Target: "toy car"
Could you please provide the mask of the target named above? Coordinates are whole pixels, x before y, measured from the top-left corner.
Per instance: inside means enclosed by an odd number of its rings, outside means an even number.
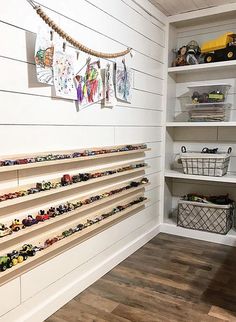
[[[72,178],[73,183],[77,183],[81,181],[81,179],[80,175],[73,175]]]
[[[17,192],[12,192],[14,193],[8,193],[7,196],[8,198],[6,199],[14,199],[20,196],[19,195]]]
[[[58,237],[54,237],[50,239],[47,239],[44,243],[44,247],[42,248],[46,248],[52,245],[60,240]]]
[[[50,182],[46,182],[44,181],[36,184],[36,188],[40,190],[41,191],[50,190],[52,187],[52,183]]]
[[[36,248],[31,244],[24,244],[21,249],[20,251],[20,255],[24,257],[26,254],[27,258],[29,256],[31,256],[31,257],[36,255]]]
[[[73,230],[74,229],[71,229],[67,230],[62,233],[63,237],[68,237],[74,233]]]
[[[63,177],[61,178],[61,182],[62,186],[66,186],[72,184],[73,183],[72,178],[69,174],[67,174],[63,175]]]
[[[19,165],[23,164],[27,164],[28,163],[28,159],[24,158],[25,159],[18,159],[14,161],[14,164]]]
[[[31,226],[38,223],[38,222],[35,218],[34,219],[32,215],[28,215],[28,216],[27,218],[22,220],[23,228],[26,227]]]
[[[3,161],[4,165],[5,166],[10,166],[14,165],[14,160],[5,160]]]
[[[53,182],[52,184],[51,182],[51,187],[52,189],[56,189],[62,186],[61,182]]]
[[[86,181],[90,179],[91,178],[91,174],[89,173],[83,173],[79,175],[81,176],[80,177],[81,181]]]
[[[0,256],[0,269],[1,271],[5,271],[7,269],[12,267],[13,265],[12,260],[7,256]]]
[[[73,205],[75,209],[81,207],[82,206],[82,202],[80,201],[73,203]]]
[[[37,214],[36,219],[39,223],[40,222],[50,219],[49,214],[46,214],[44,210],[40,210],[38,216]]]
[[[42,162],[46,161],[46,157],[44,156],[39,156],[35,158],[35,161],[38,162]]]
[[[14,219],[12,222],[11,226],[10,227],[12,231],[16,232],[20,230],[22,227],[23,229],[23,224],[19,222],[21,221],[18,219]]]
[[[16,264],[21,263],[29,257],[26,255],[22,256],[18,251],[14,250],[12,252],[7,254],[7,256],[11,259],[13,266],[18,265]]]
[[[35,187],[31,187],[33,188],[29,188],[27,191],[27,194],[32,194],[37,193],[41,191],[41,189]]]
[[[146,178],[142,178],[140,182],[141,184],[145,184],[149,182],[150,181]]]
[[[4,237],[5,236],[10,235],[12,234],[12,230],[4,225],[5,224],[0,224],[0,237]]]
[[[28,192],[25,190],[20,190],[22,191],[18,191],[18,196],[20,197],[28,195]]]
[[[1,196],[0,197],[0,202],[8,200],[7,199],[7,195],[6,194]]]

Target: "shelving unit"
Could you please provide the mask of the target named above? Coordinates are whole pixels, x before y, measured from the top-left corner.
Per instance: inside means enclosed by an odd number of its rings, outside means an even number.
[[[35,257],[31,257],[27,259],[27,261],[13,267],[5,272],[1,272],[0,281],[0,286],[6,283],[28,271],[47,261],[73,247],[90,238],[104,230],[136,213],[144,207],[148,200],[146,200],[141,203],[132,206],[118,213],[112,217],[106,219],[94,225],[89,227],[82,231],[74,235],[68,237],[59,241],[48,248],[44,251],[39,252]],[[95,213],[91,213],[88,217],[84,218],[80,218],[82,219],[93,218],[91,217],[96,216],[112,209],[112,207],[104,208],[102,212],[96,211]],[[32,242],[37,240],[35,239],[29,241]],[[125,201],[132,200],[130,199],[125,199]],[[58,231],[61,232],[61,230]],[[55,233],[55,231],[52,232]]]
[[[180,74],[198,73],[201,72],[206,73],[211,72],[215,72],[219,73],[223,70],[224,71],[228,69],[232,70],[233,68],[236,73],[236,60],[232,61],[227,61],[211,63],[206,63],[202,64],[185,66],[169,67],[168,70],[168,74],[172,76]]]
[[[234,228],[225,236],[186,229],[185,228],[177,227],[176,216],[178,201],[180,197],[188,193],[198,193],[213,195],[229,193],[232,200],[236,200],[236,93],[236,73],[236,60],[185,66],[171,67],[174,56],[172,50],[187,44],[190,40],[195,40],[200,44],[207,40],[213,39],[222,34],[231,30],[236,32],[236,20],[230,12],[218,12],[217,15],[211,15],[201,16],[201,13],[195,17],[185,14],[181,21],[180,16],[171,17],[169,24],[169,37],[167,42],[168,51],[166,52],[168,63],[166,82],[166,92],[164,134],[165,144],[164,151],[165,155],[163,179],[163,220],[162,231],[173,234],[227,244],[236,246],[236,231]],[[231,86],[226,103],[231,104],[231,113],[229,121],[218,122],[214,121],[210,122],[188,122],[188,103],[189,87],[198,85],[199,86],[208,84],[228,84]],[[220,151],[227,151],[228,147],[232,147],[233,151],[231,157],[229,172],[224,177],[213,177],[184,174],[181,166],[177,161],[181,146],[186,146],[189,151],[200,151],[205,147],[213,148],[218,147]]]
[[[92,209],[117,199],[121,200],[121,197],[125,197],[133,194],[139,192],[144,192],[145,188],[150,185],[148,183],[121,192],[110,196],[103,199],[98,200],[86,205],[84,205],[79,208],[69,212],[67,212],[54,218],[49,219],[44,222],[39,222],[38,224],[28,227],[23,230],[22,229],[18,232],[16,232],[1,239],[1,246],[7,244],[11,241],[18,240],[23,237],[25,241],[31,236],[37,234],[37,235],[42,231],[48,230],[51,226],[53,227],[59,223],[63,221],[71,220],[71,217],[75,218],[76,217],[81,216],[81,214],[88,212],[88,210]],[[107,189],[100,191],[99,189],[97,193],[102,194],[108,191]],[[82,201],[88,198],[92,195],[86,195],[88,196],[83,196]],[[115,185],[113,189],[116,189],[122,186],[118,185]]]
[[[100,154],[88,156],[82,156],[73,158],[54,160],[46,161],[31,163],[17,165],[7,166],[0,166],[0,173],[12,171],[22,170],[36,168],[53,166],[63,164],[74,163],[91,160],[102,159],[113,157],[117,157],[127,155],[138,154],[140,153],[141,155],[147,151],[151,150],[147,148],[143,149],[139,149],[121,152],[107,153]],[[80,149],[78,150],[55,151],[48,153],[40,153],[30,155],[30,157],[35,157],[39,155],[42,156],[49,154],[61,154],[59,155],[67,154],[71,154],[75,152],[81,152],[85,151]],[[1,156],[1,160],[10,160],[23,159],[28,157],[28,155],[10,155],[8,156]],[[94,150],[92,151],[100,150],[97,148],[90,148],[89,151]],[[112,149],[112,147],[103,147],[104,150]],[[117,146],[114,148],[120,148],[123,146]]]
[[[174,178],[191,180],[206,181],[216,182],[229,183],[236,183],[236,173],[232,174],[233,173],[228,173],[222,177],[207,176],[195,175],[184,174],[183,171],[179,170],[166,170],[165,173],[165,177],[170,178]]]
[[[9,227],[14,218],[19,218],[20,222],[30,214],[35,217],[37,213],[35,209],[39,209],[47,210],[51,205],[55,207],[68,202],[72,203],[85,200],[91,197],[104,194],[114,190],[126,187],[131,181],[140,181],[145,175],[148,165],[112,174],[83,181],[54,189],[44,191],[0,202],[0,222]],[[89,219],[93,219],[121,205],[125,205],[130,202],[144,196],[145,189],[150,183],[144,183],[107,196],[84,205],[80,207],[21,230],[0,238],[0,256],[4,255],[15,250],[20,250],[24,243],[43,246],[47,238],[51,239],[64,231],[74,227],[80,223],[84,223]],[[89,164],[90,173],[97,173],[121,168],[142,163],[144,164],[145,152],[151,149],[146,148],[122,152],[116,152],[72,159],[49,161],[33,164],[0,167],[0,171],[5,174],[5,179],[12,178],[11,173],[16,166],[18,175],[22,169],[27,176],[28,170],[31,177],[35,175],[38,181],[37,176],[50,173],[59,173],[50,182],[60,182],[62,168],[58,168],[58,164],[63,165],[71,162],[70,170],[74,173],[85,173],[77,170],[77,162],[81,160],[85,162],[92,159],[100,159],[103,166],[105,161],[106,167],[99,167],[98,161],[93,165]],[[6,272],[0,272],[0,285],[4,284],[63,252],[100,232],[122,220],[136,213],[143,208],[148,200],[144,200],[118,212],[80,231],[60,240],[51,246],[37,253],[36,256],[30,257],[24,262],[4,271]],[[7,188],[0,191],[0,195],[11,192],[26,190],[31,187],[35,186],[35,184],[21,185],[21,177],[18,178],[18,187]],[[123,158],[117,160],[117,166],[114,165],[113,157],[124,156]],[[55,200],[51,199],[52,204],[46,199],[50,196],[56,196]],[[41,168],[36,173],[31,169],[37,167]],[[17,207],[21,204],[21,210],[17,211]],[[46,169],[41,173],[42,166]],[[67,150],[61,153],[69,153]]]
[[[137,173],[143,170],[148,168],[148,165],[143,167],[129,170],[109,175],[88,180],[89,181],[84,181],[65,186],[59,187],[59,188],[42,191],[37,193],[24,196],[0,202],[0,209],[3,208],[14,205],[41,198],[52,195],[61,193],[62,192],[80,188],[91,184],[109,180],[109,179],[124,176],[128,174]],[[96,171],[90,172],[92,173],[96,173],[102,171],[112,170],[118,168],[118,166],[113,166],[113,167],[98,169]],[[28,189],[32,187],[32,185],[28,185],[26,186],[18,186],[17,191],[27,190]],[[16,191],[16,188],[15,188],[5,191],[5,193],[14,192]],[[133,163],[125,163],[121,165],[123,167],[131,165]],[[57,178],[53,180],[50,181],[53,182],[59,182],[61,178]],[[140,160],[135,163],[138,163],[142,161],[142,159],[141,158]],[[4,191],[0,191],[0,195],[2,195]]]
[[[232,122],[228,121],[230,122],[166,122],[166,127],[234,127],[236,126],[236,122]]]

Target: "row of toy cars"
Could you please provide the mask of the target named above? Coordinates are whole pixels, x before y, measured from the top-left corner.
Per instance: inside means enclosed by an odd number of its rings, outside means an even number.
[[[36,246],[34,246],[30,244],[24,244],[20,250],[18,250],[20,251],[14,250],[10,253],[5,254],[7,255],[1,256],[0,257],[0,270],[3,271],[16,265],[19,263],[21,263],[26,260],[30,257],[35,256],[37,252],[41,250],[43,248]]]
[[[66,159],[70,159],[82,157],[98,155],[103,154],[131,151],[140,149],[140,150],[148,148],[146,144],[141,144],[139,145],[127,145],[116,148],[103,149],[97,150],[87,150],[70,153],[56,154],[52,154],[44,155],[33,157],[27,157],[16,159],[0,160],[0,166],[9,166],[25,164],[41,162],[60,160]]]
[[[74,210],[85,205],[87,205],[99,200],[106,198],[110,196],[135,187],[148,183],[148,178],[143,178],[139,181],[131,181],[128,185],[103,193],[99,195],[92,196],[86,199],[77,201],[63,203],[56,207],[51,207],[47,210],[40,210],[38,214],[34,217],[31,215],[29,215],[21,221],[18,219],[14,219],[9,227],[3,224],[0,224],[0,237],[6,236],[25,228],[45,221],[55,217]]]
[[[72,176],[68,174],[63,175],[60,181],[58,182],[52,182],[48,181],[48,182],[44,181],[36,184],[36,186],[28,189],[4,194],[5,195],[0,195],[0,202],[28,195],[33,194],[44,191],[54,189],[72,184],[93,179],[100,177],[111,175],[121,172],[127,171],[146,166],[146,164],[144,163],[137,163],[139,164],[134,164],[122,167],[116,169],[108,170],[100,172],[92,173],[80,173]]]
[[[92,219],[87,220],[84,224],[80,223],[74,227],[68,229],[62,232],[61,234],[48,239],[39,246],[34,246],[30,244],[25,244],[19,251],[13,250],[12,252],[0,257],[0,270],[3,271],[10,268],[15,265],[24,261],[29,257],[35,256],[38,251],[42,251],[57,242],[63,239],[72,235],[73,234],[82,230],[107,218],[132,206],[141,202],[145,201],[147,199],[144,197],[140,197],[124,205],[120,205],[114,208],[109,212],[101,215]]]

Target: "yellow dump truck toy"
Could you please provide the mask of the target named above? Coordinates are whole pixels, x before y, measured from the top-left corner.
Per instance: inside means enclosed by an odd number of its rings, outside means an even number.
[[[204,60],[207,64],[208,63],[216,61],[231,60],[236,59],[236,35],[232,32],[228,32],[224,34],[213,40],[205,42],[201,47],[201,53],[204,54]]]

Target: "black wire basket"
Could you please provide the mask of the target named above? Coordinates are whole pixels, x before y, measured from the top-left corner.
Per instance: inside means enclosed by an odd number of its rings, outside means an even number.
[[[187,152],[186,148],[182,145],[181,152],[182,152],[180,156],[182,162],[183,170],[185,174],[197,175],[210,176],[215,176],[219,177],[224,175],[227,173],[230,159],[230,154],[232,150],[230,147],[226,153],[218,152],[217,150],[213,153],[207,151],[212,151],[205,147],[201,152]]]
[[[178,204],[177,222],[177,226],[190,229],[198,230],[220,234],[226,235],[233,226],[234,207],[233,203],[226,205],[221,205],[197,202],[190,201],[180,200]]]

